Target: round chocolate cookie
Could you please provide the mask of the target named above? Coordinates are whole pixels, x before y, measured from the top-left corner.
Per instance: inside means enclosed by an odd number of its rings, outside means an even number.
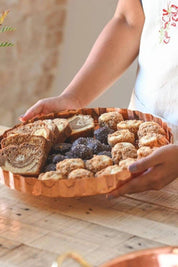
[[[68,159],[74,158],[73,153],[70,151],[65,153],[65,157]]]
[[[112,149],[110,145],[102,144],[102,151],[111,151],[111,149]]]
[[[47,160],[46,164],[47,163],[48,164],[52,163],[52,162],[54,155],[55,154],[49,154]]]
[[[83,144],[76,144],[78,145],[72,146],[71,151],[72,153],[75,158],[88,159],[92,158],[93,154],[92,149]]]
[[[83,137],[80,137],[74,141],[72,145],[72,147],[73,147],[79,144],[86,145],[87,145],[87,138]]]
[[[55,154],[57,155],[53,155],[52,163],[53,162],[55,164],[59,162],[64,160],[66,157],[64,155],[60,154]]]
[[[56,165],[52,163],[49,164],[44,167],[44,172],[55,171],[56,169]]]
[[[71,143],[57,143],[59,144],[55,144],[52,149],[52,151],[55,151],[53,152],[64,154],[70,150],[72,145]]]
[[[87,147],[88,147],[92,150],[93,154],[97,154],[103,150],[103,146],[101,142],[99,140],[92,138],[87,138]]]
[[[107,140],[108,136],[108,134],[111,134],[115,131],[107,126],[103,126],[105,127],[101,127],[95,130],[94,133],[94,137],[102,143],[107,144],[108,144]]]

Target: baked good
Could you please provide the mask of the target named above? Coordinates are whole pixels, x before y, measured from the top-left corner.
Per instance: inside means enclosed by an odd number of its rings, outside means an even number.
[[[128,159],[121,160],[119,163],[119,167],[123,170],[128,170],[129,166],[135,162],[136,160],[136,158],[126,158]]]
[[[147,133],[147,135],[143,136],[139,139],[139,144],[138,142],[139,147],[143,146],[156,147],[160,147],[168,144],[169,143],[165,136],[161,134],[153,133]]]
[[[113,166],[109,166],[99,171],[95,174],[96,177],[104,175],[109,175],[116,174],[122,171],[122,167],[121,169],[118,165],[111,165]]]
[[[110,134],[111,134],[115,131],[107,126],[103,126],[105,127],[101,127],[95,130],[94,133],[94,137],[102,143],[107,144],[108,144],[107,136]]]
[[[61,161],[63,161],[66,157],[64,155],[60,154],[53,154],[52,161],[52,163],[56,164]]]
[[[73,155],[73,157],[78,158],[80,158],[84,160],[92,158],[93,154],[92,149],[89,147],[83,144],[78,144],[74,146],[72,146],[71,151]]]
[[[69,159],[73,158],[73,153],[70,151],[69,151],[65,153],[65,157]]]
[[[122,121],[117,124],[117,129],[119,130],[124,129],[128,129],[128,130],[136,135],[140,125],[142,125],[140,124],[144,122],[140,120],[124,120],[126,121]]]
[[[120,160],[126,159],[129,158],[136,158],[137,156],[137,151],[134,145],[130,143],[126,142],[120,142],[122,143],[117,143],[112,149],[111,154],[112,152],[112,158],[115,164],[119,164]]]
[[[140,138],[148,134],[155,133],[165,135],[165,130],[157,123],[153,121],[145,121],[147,122],[143,122],[139,127],[138,133],[138,137]]]
[[[70,150],[72,146],[72,144],[70,143],[58,143],[56,144],[52,147],[52,151],[56,153],[59,153],[64,154],[69,151],[70,151]]]
[[[68,119],[69,124],[72,131],[70,135],[69,140],[73,141],[77,139],[78,137],[87,136],[93,136],[94,128],[94,120],[90,115],[86,115],[78,114],[80,115],[76,115]]]
[[[154,151],[159,148],[157,147],[152,147],[152,148],[148,146],[144,146],[140,147],[137,151],[137,158],[140,159],[149,155]]]
[[[117,129],[117,124],[121,121],[123,120],[123,115],[118,112],[110,112],[106,113],[103,113],[98,119],[98,120],[100,127],[108,126],[110,128],[116,131]]]
[[[60,171],[48,171],[50,172],[42,173],[40,174],[38,178],[40,180],[47,180],[51,179],[56,180],[65,179],[65,178]]]
[[[52,133],[49,129],[44,122],[40,121],[34,121],[36,122],[26,124],[22,124],[12,129],[5,132],[5,137],[8,136],[6,137],[12,136],[18,134],[27,134],[32,135],[45,137],[44,138],[51,142],[52,140]]]
[[[43,170],[43,172],[56,171],[56,164],[52,163],[51,163],[47,165],[46,165]]]
[[[114,134],[109,134],[108,137],[108,142],[110,146],[113,146],[118,143],[122,142],[126,142],[133,143],[135,142],[135,138],[134,134],[129,131],[130,130],[124,129],[126,130],[119,130],[113,133]]]
[[[32,145],[41,146],[46,153],[47,153],[47,155],[51,148],[51,143],[42,136],[38,136],[26,134],[13,134],[15,135],[10,135],[7,137],[2,139],[1,143],[1,147],[4,148],[11,145],[15,145],[17,146],[23,143],[32,144]]]
[[[76,139],[72,144],[72,146],[74,146],[80,144],[87,145],[87,141],[88,143],[87,138],[88,137],[80,137]]]
[[[102,151],[111,151],[112,147],[111,146],[106,144],[102,144]]]
[[[47,128],[51,131],[51,140],[54,145],[58,140],[59,136],[59,132],[57,127],[53,121],[54,120],[48,119],[44,120],[41,121],[46,124]],[[34,124],[38,123],[38,121],[35,121]]]
[[[85,169],[79,168],[81,169],[76,169],[69,173],[69,174],[68,178],[71,179],[82,178],[86,177],[84,178],[88,177],[92,177],[95,175],[90,171]]]
[[[91,159],[86,161],[85,164],[86,168],[92,172],[95,173],[101,170],[102,169],[106,168],[108,166],[113,165],[113,162],[111,158],[107,156],[103,155],[93,155],[95,156]]]
[[[38,176],[42,169],[46,161],[47,154],[45,152],[43,147],[39,141],[38,145],[23,143],[19,145],[10,145],[0,150],[0,165],[4,170],[14,172],[12,173],[31,176]]]
[[[97,154],[103,150],[103,146],[101,142],[99,140],[92,138],[87,138],[87,147],[88,147],[92,150],[93,154]]]
[[[58,137],[57,142],[60,143],[64,142],[70,135],[72,131],[72,130],[67,119],[60,118],[56,118],[52,120],[53,122],[56,126],[58,130]]]
[[[84,161],[81,159],[77,158],[75,158],[70,159],[66,159],[56,164],[56,170],[62,171],[61,172],[62,174],[67,177],[70,172],[76,169],[85,168]]]

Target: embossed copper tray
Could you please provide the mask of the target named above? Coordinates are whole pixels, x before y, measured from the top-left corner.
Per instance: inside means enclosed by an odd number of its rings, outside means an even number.
[[[51,180],[42,181],[34,177],[26,177],[9,172],[5,171],[0,168],[0,183],[4,184],[12,189],[31,194],[37,196],[41,195],[49,197],[67,197],[88,196],[100,194],[105,194],[110,192],[132,179],[128,171],[123,171],[116,175],[110,175],[90,178],[74,179],[62,179],[57,181]],[[159,118],[155,117],[152,115],[126,109],[112,108],[88,108],[84,109],[74,110],[69,110],[53,114],[43,115],[35,117],[34,119],[29,121],[30,122],[41,119],[68,118],[74,115],[78,114],[91,115],[94,119],[97,128],[98,117],[103,113],[112,111],[116,111],[120,112],[125,120],[130,119],[140,119],[144,121],[154,121],[160,124],[164,129],[166,133],[166,136],[170,143],[173,143],[173,135],[170,128]]]

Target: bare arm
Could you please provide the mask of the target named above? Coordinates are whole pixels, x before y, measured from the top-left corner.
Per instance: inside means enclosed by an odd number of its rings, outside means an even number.
[[[115,13],[113,17],[102,31],[94,45],[86,61],[83,66],[68,86],[60,96],[40,100],[33,106],[29,109],[27,111],[21,120],[24,121],[31,118],[40,113],[56,112],[64,109],[84,107],[101,94],[117,79],[122,75],[125,70],[129,67],[138,54],[141,34],[144,22],[144,14],[139,0],[119,0]]]
[[[71,94],[77,96],[79,104],[82,107],[87,105],[111,85],[115,80],[119,78],[130,65],[138,54],[142,29],[144,21],[144,14],[139,0],[120,0],[113,18],[111,20],[106,26],[98,38],[91,51],[84,65],[65,90],[62,95],[66,96]]]

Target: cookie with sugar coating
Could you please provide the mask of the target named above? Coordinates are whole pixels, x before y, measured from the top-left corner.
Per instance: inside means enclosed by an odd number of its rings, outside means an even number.
[[[73,179],[80,178],[78,179],[89,177],[94,177],[94,174],[90,171],[85,169],[79,168],[81,169],[76,169],[69,173],[68,179],[69,177],[69,179]]]
[[[106,168],[108,166],[113,165],[113,162],[111,158],[105,155],[96,155],[91,159],[86,161],[85,164],[86,168],[94,173],[95,173],[101,170],[102,169]]]
[[[147,122],[143,122],[139,127],[138,133],[138,137],[140,138],[148,134],[154,133],[164,135],[166,134],[164,129],[157,123],[153,121],[145,121]]]
[[[126,158],[128,159],[121,160],[119,163],[119,167],[123,170],[128,170],[129,166],[134,163],[137,159],[135,158]]]
[[[116,174],[122,171],[122,168],[117,165],[111,165],[113,166],[109,166],[99,171],[95,174],[96,177],[104,175],[109,175]]]
[[[159,148],[157,147],[152,147],[152,148],[148,146],[144,146],[140,147],[137,151],[137,158],[140,159],[149,155],[154,151]]]
[[[58,180],[67,178],[60,172],[62,171],[48,171],[50,172],[42,173],[40,174],[38,178],[40,180],[47,180],[51,179]]]
[[[123,129],[125,130],[119,130],[113,133],[114,134],[109,134],[108,137],[108,144],[113,147],[116,144],[122,142],[126,142],[133,143],[133,145],[135,141],[135,137],[133,133],[132,133],[127,129]]]
[[[98,119],[100,127],[108,126],[110,128],[116,131],[117,129],[117,124],[121,121],[123,121],[123,115],[118,112],[107,112],[109,113],[105,113],[101,114],[99,118]]]
[[[127,129],[131,132],[135,134],[137,134],[137,132],[139,128],[139,127],[143,121],[141,120],[124,120],[126,121],[122,121],[117,124],[117,129],[119,130],[123,129]]]
[[[124,159],[131,158],[137,158],[137,151],[134,145],[130,143],[126,142],[120,142],[122,143],[117,143],[112,149],[112,158],[115,164],[119,164],[120,161]]]
[[[83,168],[85,168],[84,161],[82,159],[78,158],[72,158],[70,159],[66,159],[56,164],[56,170],[59,171],[57,170],[61,171],[61,172],[64,176],[68,176],[70,172],[76,169]]]
[[[155,147],[159,147],[169,144],[169,142],[164,135],[155,133],[148,133],[147,135],[143,136],[139,139],[139,144],[138,142],[139,147],[144,146]]]

